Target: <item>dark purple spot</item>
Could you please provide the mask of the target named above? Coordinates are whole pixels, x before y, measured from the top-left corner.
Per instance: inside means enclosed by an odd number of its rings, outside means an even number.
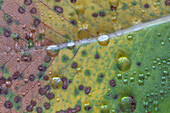
[[[71,23],[72,25],[76,25],[78,23],[74,20],[72,20]]]
[[[34,6],[30,11],[30,13],[34,14],[38,11],[37,10]]]
[[[118,95],[114,95],[113,99],[114,97],[115,101],[118,97]]]
[[[99,12],[99,15],[102,17],[106,16],[104,12],[100,11],[102,12]]]
[[[95,59],[99,59],[100,57],[101,56],[97,53],[96,52]]]
[[[170,6],[170,0],[166,0],[165,3],[166,6]]]
[[[43,88],[48,91],[49,89],[50,91],[50,85],[47,85]]]
[[[33,110],[33,106],[32,105],[28,105],[26,108],[26,109],[28,112],[32,112]]]
[[[82,86],[81,84],[79,87],[79,90],[83,90],[84,88],[83,84]]]
[[[8,25],[12,23],[13,21],[13,19],[12,18],[8,18],[7,21],[7,23]]]
[[[11,36],[11,32],[9,30],[5,29],[4,28],[4,33],[3,33],[6,38],[7,36],[7,38]]]
[[[33,26],[38,27],[38,26],[41,22],[39,19],[35,18],[33,24]]]
[[[6,79],[3,77],[1,77],[0,80],[0,85],[5,83]]]
[[[149,4],[146,3],[144,6],[145,8],[149,8],[150,7]]]
[[[32,73],[30,76],[29,74],[29,79],[31,82],[35,80],[35,77]]]
[[[102,78],[105,76],[102,74],[99,76]]]
[[[56,2],[60,2],[62,0],[55,0]]]
[[[45,109],[49,109],[50,107],[50,103],[44,103],[44,107]]]
[[[111,6],[110,9],[112,11],[116,11],[117,7],[113,6]]]
[[[20,96],[16,96],[14,99],[14,102],[17,103],[21,100],[21,97]]]
[[[72,68],[77,68],[77,63],[75,62],[72,63]]]
[[[21,56],[21,61],[26,62],[31,62],[32,60],[32,58],[30,54],[27,55],[25,54]]]
[[[69,0],[72,2],[70,3],[75,3],[77,1],[75,0]]]
[[[43,88],[39,88],[38,93],[41,95],[45,95],[47,92],[47,90]]]
[[[109,83],[111,87],[115,87],[116,85],[116,84],[115,80],[111,80]]]
[[[27,5],[31,5],[32,4],[32,0],[24,0],[24,4]]]
[[[33,100],[31,100],[31,104],[32,106],[36,106],[37,102]]]
[[[4,89],[3,93],[4,95],[8,95],[9,91],[8,93],[8,89]]]
[[[99,17],[98,16],[98,13],[94,13],[91,15],[95,18]]]
[[[12,102],[8,101],[7,100],[4,104],[4,107],[8,109],[11,109],[13,106]]]
[[[27,41],[32,40],[34,39],[29,35],[27,34],[26,33],[25,38]]]
[[[89,94],[91,90],[91,87],[86,87],[85,90],[85,94]]]
[[[20,14],[24,14],[25,13],[25,9],[24,8],[20,6],[18,9],[18,11]]]
[[[46,55],[44,59],[45,63],[49,63],[51,61],[51,57],[47,55]]]
[[[41,71],[46,71],[47,67],[42,65],[39,65],[38,70]]]
[[[56,6],[55,5],[54,10],[59,13],[63,13],[63,8],[59,7],[60,6]]]
[[[37,113],[42,113],[43,111],[44,110],[40,107],[37,107],[36,109]]]
[[[79,112],[81,109],[80,105],[76,105],[75,110],[75,112]]]
[[[52,93],[50,92],[46,94],[46,96],[49,100],[53,99],[55,95]]]
[[[137,65],[140,66],[141,66],[141,62],[137,62]]]
[[[72,80],[69,80],[69,83],[72,83]]]
[[[48,81],[49,79],[49,77],[47,76],[45,76],[43,77],[45,81]]]

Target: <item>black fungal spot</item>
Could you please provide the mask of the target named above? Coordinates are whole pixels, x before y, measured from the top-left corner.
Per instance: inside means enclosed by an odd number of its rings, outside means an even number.
[[[77,68],[77,63],[75,62],[72,63],[72,68]]]
[[[45,63],[49,63],[51,61],[51,57],[47,55],[44,57],[44,59]]]
[[[29,79],[31,82],[35,80],[35,77],[32,73],[30,76],[29,74]]]
[[[43,111],[44,110],[40,107],[37,107],[36,109],[37,113],[42,113]]]
[[[26,108],[26,109],[28,112],[32,112],[33,110],[33,106],[32,105],[28,105]]]
[[[9,30],[5,29],[4,28],[4,33],[3,31],[4,36],[8,38],[9,37],[11,36],[11,32]]]
[[[31,5],[32,4],[32,0],[24,0],[24,4],[27,5]]]
[[[30,11],[31,14],[33,14],[37,13],[37,10],[34,6]]]
[[[49,109],[50,107],[50,103],[46,103],[48,102],[44,103],[44,107],[45,109]]]
[[[27,55],[25,54],[21,56],[21,61],[26,62],[27,62],[27,63],[32,61],[32,58],[30,54]]]
[[[31,100],[31,104],[32,106],[36,106],[37,104],[37,102],[33,100]]]
[[[14,102],[17,103],[21,100],[21,97],[20,96],[16,96],[14,99]]]
[[[8,109],[11,109],[13,106],[12,102],[8,101],[7,100],[4,104],[4,107]]]
[[[116,84],[115,80],[111,80],[109,83],[111,87],[115,87],[116,85]]]
[[[55,5],[54,10],[59,13],[63,13],[63,8],[59,7],[60,6],[56,6]]]
[[[170,6],[170,0],[166,0],[165,3],[166,6]]]
[[[49,100],[53,99],[55,95],[53,95],[55,94],[50,92],[46,94],[46,96]]]
[[[75,0],[69,0],[72,2],[70,3],[75,3],[77,1]]]
[[[145,8],[149,8],[150,7],[149,4],[146,3],[144,6]]]
[[[76,25],[78,23],[74,20],[70,20],[72,21],[70,22],[72,25]]]
[[[33,24],[33,26],[38,27],[38,26],[41,22],[39,19],[35,18]]]
[[[99,17],[98,16],[98,13],[94,13],[91,15],[95,18]]]
[[[18,11],[20,14],[24,14],[26,12],[24,8],[20,6],[18,9]]]
[[[39,65],[38,70],[41,71],[46,71],[47,67],[42,65]]]
[[[85,94],[89,94],[91,90],[91,87],[86,87],[85,90]]]
[[[79,90],[83,90],[84,88],[84,86],[83,85],[79,85]]]
[[[99,15],[102,17],[106,16],[104,12],[100,11],[102,12],[99,12]]]

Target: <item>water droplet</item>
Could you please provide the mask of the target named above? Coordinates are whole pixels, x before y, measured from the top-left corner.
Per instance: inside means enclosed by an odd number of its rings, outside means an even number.
[[[130,77],[130,82],[134,82],[134,77]]]
[[[75,7],[76,13],[79,17],[81,19],[83,16],[85,12],[85,9],[83,5],[78,5]]]
[[[119,3],[119,0],[109,0],[109,3],[111,6],[118,7]]]
[[[110,113],[109,110],[110,112],[108,105],[102,105],[101,108],[101,113]]]
[[[125,71],[129,70],[131,66],[131,62],[130,61],[127,57],[121,57],[118,59],[118,63],[117,66],[120,71]]]
[[[124,84],[127,84],[128,82],[127,78],[126,80],[125,78],[123,81]]]
[[[67,48],[72,50],[75,46],[75,43],[74,42],[70,42],[67,44]]]
[[[131,41],[133,40],[133,36],[131,34],[127,36],[127,38],[130,42]]]
[[[59,47],[56,45],[50,45],[52,46],[48,46],[46,50],[48,55],[52,57],[54,57],[58,55],[59,53]]]
[[[117,74],[117,77],[120,81],[122,78],[122,74]]]
[[[5,83],[7,88],[11,87],[12,83],[10,81],[6,81]]]
[[[102,35],[100,36],[99,36],[97,40],[100,45],[103,46],[107,46],[109,43],[110,39],[108,35]]]
[[[139,78],[140,80],[144,80],[144,74],[139,74]]]
[[[53,77],[51,81],[51,85],[53,89],[61,89],[63,85],[62,80],[58,77]]]
[[[132,99],[134,98],[128,97],[123,97],[121,100],[120,104],[120,108],[122,112],[133,112],[136,108],[136,102]]]
[[[90,34],[88,30],[86,29],[80,29],[78,33],[78,35],[79,39],[83,39],[86,38],[86,39],[90,38],[91,35]]]
[[[142,80],[138,80],[138,82],[139,86],[143,86],[144,85],[144,81]]]

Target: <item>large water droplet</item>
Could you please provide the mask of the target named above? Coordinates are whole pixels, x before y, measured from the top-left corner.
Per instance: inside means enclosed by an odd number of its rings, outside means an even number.
[[[86,39],[90,38],[91,35],[90,34],[88,30],[86,29],[81,29],[80,31],[79,29],[78,35],[79,39],[81,39],[88,38]]]
[[[130,60],[126,57],[120,57],[118,60],[117,66],[120,71],[126,71],[130,69],[131,65],[131,64]]]
[[[75,9],[76,10],[76,14],[81,18],[82,18],[85,12],[85,9],[83,5],[77,5]]]
[[[108,35],[102,35],[100,36],[99,36],[97,40],[100,45],[103,46],[107,46],[109,43],[110,39]]]
[[[51,85],[53,89],[58,89],[62,88],[63,82],[62,84],[62,80],[58,77],[53,77],[51,81]]]
[[[56,45],[50,45],[52,46],[48,46],[46,50],[48,55],[52,57],[54,57],[58,55],[59,53],[59,47]]]
[[[132,99],[134,98],[128,97],[123,97],[121,100],[120,104],[120,108],[122,112],[133,112],[136,108],[136,102]]]

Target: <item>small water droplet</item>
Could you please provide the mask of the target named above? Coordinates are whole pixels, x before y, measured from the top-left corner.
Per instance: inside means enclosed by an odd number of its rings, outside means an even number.
[[[75,45],[75,43],[74,42],[70,42],[67,44],[67,48],[71,50],[74,49]]]
[[[59,47],[56,45],[50,45],[52,46],[48,46],[46,50],[48,55],[52,57],[54,57],[58,55],[59,53]]]
[[[110,112],[108,105],[104,104],[106,105],[102,105],[101,108],[101,113],[110,113],[109,110]]]
[[[117,74],[117,77],[120,81],[122,78],[122,74]]]
[[[129,70],[131,66],[131,62],[130,61],[127,57],[121,57],[118,59],[118,63],[117,66],[120,71],[125,71]]]
[[[7,88],[11,87],[12,83],[11,82],[7,80],[5,83]]]
[[[120,108],[122,112],[133,112],[136,108],[136,102],[132,99],[134,98],[128,97],[123,97],[121,100],[120,104]]]
[[[53,89],[61,89],[63,85],[62,80],[58,77],[53,77],[51,81],[51,85]]]
[[[143,86],[144,85],[144,81],[142,80],[138,80],[138,82],[139,86]]]
[[[123,83],[126,84],[128,83],[128,80],[127,79],[123,79]]]
[[[110,39],[108,35],[102,35],[100,36],[99,36],[97,40],[100,45],[103,46],[107,46],[109,43]]]
[[[89,39],[91,35],[90,34],[88,30],[86,29],[80,29],[78,33],[79,40],[80,39],[86,39],[84,38]]]
[[[133,40],[133,35],[129,34],[127,37],[128,40],[131,41]]]
[[[80,19],[83,18],[84,12],[85,14],[85,9],[83,5],[77,5],[75,8],[76,14],[78,15]]]

